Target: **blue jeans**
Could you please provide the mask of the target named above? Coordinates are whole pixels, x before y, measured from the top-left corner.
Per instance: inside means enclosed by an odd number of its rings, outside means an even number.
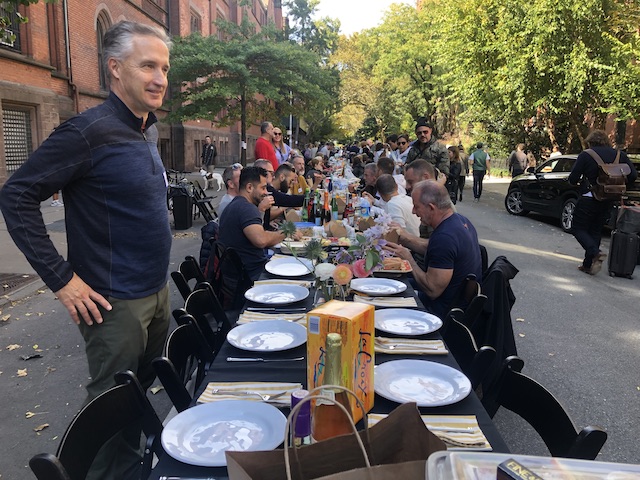
[[[473,190],[474,198],[479,199],[482,193],[483,181],[484,177],[486,173],[486,170],[473,170]]]
[[[585,250],[585,255],[583,265],[586,268],[590,268],[595,257],[600,251],[600,246],[602,234],[602,229],[607,219],[611,206],[610,202],[601,202],[596,200],[592,197],[581,196],[578,201],[573,216],[572,232],[576,239]]]

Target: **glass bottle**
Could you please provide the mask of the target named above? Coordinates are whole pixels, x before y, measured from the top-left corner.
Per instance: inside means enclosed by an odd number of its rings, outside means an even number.
[[[333,197],[332,195],[331,206],[332,220],[333,220],[337,221],[339,216],[337,200],[337,195],[334,193]]]
[[[323,221],[322,223],[323,225],[330,222],[332,219],[332,214],[330,205],[329,200],[329,192],[325,190],[324,195],[323,217]]]
[[[334,403],[321,399],[316,399],[316,404],[312,416],[312,437],[315,442],[341,435],[352,433],[352,419],[347,417],[343,411]],[[325,369],[323,380],[323,385],[342,385],[341,376],[342,354],[342,336],[337,333],[328,333],[326,340],[326,350],[324,364]],[[320,395],[331,398],[335,402],[344,406],[352,417],[348,395],[347,391],[329,388],[321,388]]]
[[[318,192],[316,196],[315,203],[315,225],[318,226],[322,226],[323,224],[323,211],[321,201],[320,192]]]
[[[295,446],[307,445],[311,443],[311,402],[306,402],[299,410],[292,433],[292,444]],[[291,395],[291,407],[292,409],[303,399],[310,393],[306,390],[300,389],[292,392]]]
[[[309,197],[309,202],[307,207],[308,213],[308,219],[307,221],[311,223],[315,223],[315,195],[314,193],[310,193]]]
[[[307,188],[305,192],[305,196],[303,204],[301,211],[301,221],[304,222],[308,222],[309,220],[308,212],[309,202],[309,189]]]

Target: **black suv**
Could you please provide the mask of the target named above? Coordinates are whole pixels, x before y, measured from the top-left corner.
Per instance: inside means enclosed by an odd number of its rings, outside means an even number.
[[[567,233],[571,230],[574,210],[579,196],[578,187],[569,184],[568,177],[577,158],[577,155],[562,155],[546,161],[537,167],[534,173],[525,173],[513,178],[509,186],[508,192],[505,198],[505,208],[512,215],[524,215],[533,212],[560,219],[561,228]],[[640,194],[640,181],[636,181],[628,196],[635,197]],[[630,156],[637,170],[640,166],[640,159]]]

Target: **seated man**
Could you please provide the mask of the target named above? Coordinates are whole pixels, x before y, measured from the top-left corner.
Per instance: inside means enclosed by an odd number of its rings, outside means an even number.
[[[414,212],[420,217],[422,224],[429,225],[435,229],[428,241],[425,256],[426,270],[420,269],[409,249],[390,242],[384,247],[411,264],[414,277],[420,290],[420,297],[428,311],[442,318],[447,312],[466,276],[473,273],[480,282],[482,275],[482,264],[479,244],[475,228],[467,218],[455,212],[447,190],[444,186],[434,181],[423,181],[413,186],[412,198],[414,205]]]
[[[313,188],[308,185],[304,175],[305,173],[305,161],[303,156],[299,153],[294,155],[291,162],[296,174],[296,177],[292,185],[289,193],[294,194],[300,195],[304,195],[307,188]]]
[[[376,186],[378,192],[385,204],[383,208],[389,214],[393,221],[410,234],[415,236],[419,235],[420,220],[413,212],[413,202],[410,196],[398,194],[398,186],[392,175],[384,174],[377,179]]]
[[[288,208],[298,208],[303,206],[305,195],[291,195],[287,193],[289,188],[283,190],[281,186],[285,176],[287,182],[295,177],[295,173],[293,173],[293,168],[287,164],[283,164],[278,167],[277,171],[274,171],[270,163],[265,160],[260,159],[254,162],[254,166],[265,169],[267,173],[267,190],[269,194],[273,196],[274,202],[272,208],[266,211],[264,215],[264,225],[267,230],[272,229],[271,221],[281,215]],[[278,184],[278,188],[274,187],[274,182]]]
[[[401,196],[406,194],[406,181],[404,175],[400,174],[394,174],[395,170],[395,165],[394,161],[390,158],[383,157],[378,160],[377,166],[378,170],[377,174],[379,178],[382,174],[388,174],[392,175],[398,185],[398,192]]]
[[[223,211],[238,194],[239,190],[239,179],[242,168],[241,164],[236,163],[228,167],[226,167],[222,175],[224,185],[226,189],[226,193],[221,200],[217,209],[218,215],[222,215]]]
[[[224,210],[220,218],[219,242],[226,247],[233,247],[238,253],[248,274],[252,280],[256,280],[262,272],[267,259],[265,249],[283,241],[285,237],[281,232],[273,232],[265,231],[262,225],[263,221],[258,206],[265,197],[269,198],[267,190],[267,173],[264,169],[255,167],[247,167],[241,171],[239,183],[239,193]]]

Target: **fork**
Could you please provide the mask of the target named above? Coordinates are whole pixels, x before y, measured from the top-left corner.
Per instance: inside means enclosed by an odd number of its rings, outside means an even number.
[[[254,395],[261,397],[262,401],[267,402],[272,401],[290,392],[285,391],[273,394],[262,394],[258,392],[254,391],[239,391],[233,390],[213,389],[210,394],[218,394],[235,396]]]
[[[382,343],[376,340],[375,343],[379,348],[390,350],[394,350],[398,348],[402,349],[403,348],[423,349],[430,350],[437,350],[440,348],[434,345],[402,343],[398,343],[392,344]]]

